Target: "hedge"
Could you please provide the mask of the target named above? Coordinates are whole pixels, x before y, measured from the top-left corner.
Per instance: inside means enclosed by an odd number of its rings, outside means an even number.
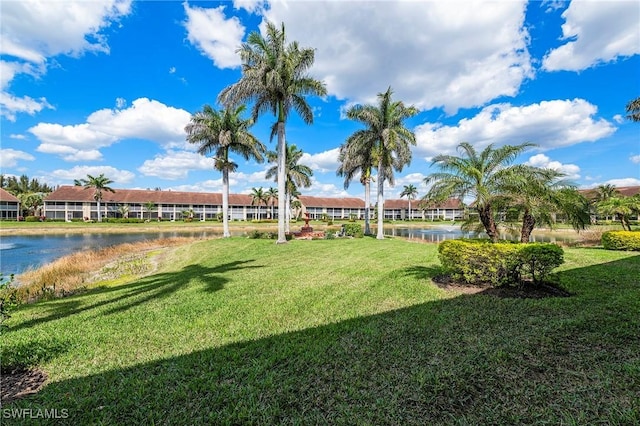
[[[636,231],[608,231],[603,233],[601,240],[602,245],[605,249],[612,250],[640,251],[640,232]]]
[[[532,243],[522,244],[511,242],[504,242],[492,243],[488,240],[448,240],[441,243],[438,248],[440,260],[445,270],[453,278],[471,285],[486,284],[496,286],[520,284],[525,280],[529,279],[538,284],[545,280],[552,270],[563,263],[563,249],[554,244],[542,243]]]

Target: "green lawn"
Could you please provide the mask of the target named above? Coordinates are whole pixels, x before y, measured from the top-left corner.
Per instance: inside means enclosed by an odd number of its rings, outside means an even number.
[[[566,262],[553,277],[575,296],[540,300],[502,299],[481,294],[461,295],[444,292],[430,281],[438,273],[437,246],[390,239],[295,241],[277,247],[272,240],[233,239],[201,241],[178,249],[165,268],[142,280],[114,287],[98,288],[77,296],[26,306],[15,312],[2,339],[3,364],[25,352],[50,375],[49,384],[39,393],[3,408],[68,409],[70,424],[573,424],[640,425],[640,254],[592,249],[566,249]]]

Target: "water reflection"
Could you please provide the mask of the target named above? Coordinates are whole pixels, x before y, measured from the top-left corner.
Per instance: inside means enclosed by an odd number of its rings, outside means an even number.
[[[468,238],[488,238],[485,233],[478,234],[473,232],[463,232],[459,227],[451,226],[449,227],[419,228],[412,228],[396,227],[384,229],[384,234],[388,236],[398,237],[421,240],[422,241],[436,243],[451,239]],[[541,242],[564,243],[575,242],[577,237],[573,235],[556,235],[551,233],[535,232],[530,239],[531,242]],[[519,240],[519,234],[502,233],[499,238],[509,240]]]

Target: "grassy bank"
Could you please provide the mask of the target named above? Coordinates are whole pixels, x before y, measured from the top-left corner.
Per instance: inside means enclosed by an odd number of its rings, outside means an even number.
[[[240,239],[202,241],[179,248],[160,271],[141,279],[94,289],[79,295],[22,307],[11,319],[2,346],[4,364],[25,353],[50,375],[49,383],[40,393],[10,404],[9,408],[68,409],[67,424],[580,424],[637,424],[640,420],[640,258],[639,254],[575,248],[566,249],[566,263],[554,276],[574,297],[533,300],[501,299],[482,294],[465,295],[443,291],[430,280],[438,273],[437,246],[411,243],[400,239],[297,241],[278,247],[272,241]]]

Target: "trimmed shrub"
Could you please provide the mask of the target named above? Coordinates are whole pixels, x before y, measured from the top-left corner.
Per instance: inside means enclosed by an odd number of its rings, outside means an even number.
[[[602,234],[601,243],[604,248],[610,250],[640,251],[640,232],[636,231],[607,231]]]
[[[488,240],[448,240],[441,243],[438,248],[440,260],[444,268],[452,278],[472,285],[487,284],[495,286],[519,284],[525,279],[531,279],[535,284],[539,284],[547,278],[551,270],[563,263],[563,249],[554,244],[540,243],[521,244],[512,242],[504,242],[492,243]]]
[[[364,235],[364,231],[362,225],[354,223],[349,223],[342,225],[344,226],[345,236],[350,236],[356,238],[362,238]]]
[[[38,222],[40,221],[40,217],[34,216],[26,216],[25,218],[25,222]]]

